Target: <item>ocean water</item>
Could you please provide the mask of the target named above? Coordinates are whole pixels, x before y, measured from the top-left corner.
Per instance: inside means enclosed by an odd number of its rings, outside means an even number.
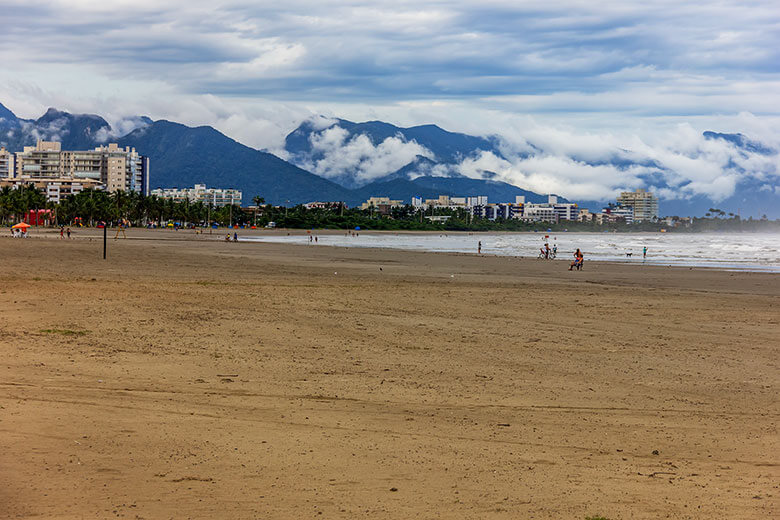
[[[586,261],[604,261],[664,265],[705,267],[732,270],[748,270],[780,272],[780,234],[754,233],[575,233],[450,233],[444,234],[422,233],[374,233],[363,230],[357,237],[340,234],[315,234],[318,238],[318,246],[385,248],[442,252],[476,253],[478,242],[482,241],[482,253],[491,255],[536,257],[545,242],[558,247],[558,258],[570,259],[577,247],[583,251]],[[308,233],[297,232],[289,236],[272,235],[240,238],[247,241],[309,244]],[[648,248],[647,258],[643,259],[642,252],[644,246]]]

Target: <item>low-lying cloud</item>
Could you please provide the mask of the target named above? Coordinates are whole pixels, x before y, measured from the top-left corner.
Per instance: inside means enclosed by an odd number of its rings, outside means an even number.
[[[634,135],[579,133],[542,126],[528,129],[524,136],[501,136],[498,149],[478,151],[454,164],[424,165],[423,170],[411,172],[410,179],[422,175],[462,175],[470,178],[499,180],[539,193],[556,193],[573,200],[613,200],[621,191],[644,188],[657,192],[662,199],[671,200],[705,196],[715,202],[731,197],[740,183],[748,182],[765,186],[780,186],[780,154],[768,144],[748,149],[722,138],[708,138],[688,125],[681,125],[663,135],[651,140]],[[353,135],[336,124],[311,135],[311,155],[299,161],[300,166],[325,177],[342,180],[347,176],[357,185],[362,185],[397,171],[421,156],[436,160],[433,152],[399,134],[375,145],[367,135]]]
[[[332,178],[350,175],[358,185],[367,183],[394,172],[413,161],[418,156],[433,158],[433,153],[414,141],[405,141],[402,136],[389,137],[375,145],[368,136],[361,134],[350,137],[349,132],[338,126],[333,126],[311,135],[311,144],[314,158],[300,162],[300,166],[326,178]]]

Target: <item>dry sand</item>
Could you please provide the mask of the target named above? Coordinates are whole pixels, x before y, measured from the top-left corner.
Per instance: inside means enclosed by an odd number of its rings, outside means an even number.
[[[771,274],[709,271],[589,262],[584,272],[568,272],[565,263],[495,257],[228,242],[182,232],[131,230],[130,239],[109,242],[109,259],[103,262],[97,232],[78,232],[75,240],[0,238],[0,518],[481,518],[739,518],[779,518],[780,506],[779,414],[780,276]]]

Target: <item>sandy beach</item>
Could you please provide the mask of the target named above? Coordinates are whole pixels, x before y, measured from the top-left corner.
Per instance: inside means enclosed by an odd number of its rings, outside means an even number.
[[[127,240],[109,240],[108,260],[103,261],[100,231],[78,231],[70,242],[49,234],[25,240],[0,237],[0,518],[199,518],[481,518],[650,519],[777,518],[780,514],[780,369],[780,275],[588,262],[582,272],[569,272],[565,261],[281,244],[225,243],[216,235],[132,229]]]

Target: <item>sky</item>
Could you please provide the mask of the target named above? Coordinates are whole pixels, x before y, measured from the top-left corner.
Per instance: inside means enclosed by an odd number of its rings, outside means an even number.
[[[66,111],[98,113],[117,126],[128,116],[144,115],[194,125],[211,125],[242,143],[281,154],[284,136],[305,119],[320,115],[360,121],[378,119],[404,126],[434,123],[446,129],[478,135],[499,134],[508,148],[521,149],[531,143],[543,150],[530,162],[517,155],[498,165],[495,157],[475,157],[461,165],[464,171],[490,165],[506,180],[575,197],[605,196],[642,183],[642,176],[604,165],[595,167],[581,159],[585,155],[600,161],[617,150],[631,150],[680,169],[678,197],[702,192],[718,200],[732,193],[740,178],[731,168],[736,153],[723,143],[719,150],[701,138],[701,131],[740,132],[780,150],[780,11],[776,1],[517,1],[358,0],[339,2],[289,0],[285,3],[256,1],[70,1],[0,0],[0,102],[22,117],[36,118],[50,105]],[[776,157],[759,165],[770,189],[777,189],[780,166]]]

